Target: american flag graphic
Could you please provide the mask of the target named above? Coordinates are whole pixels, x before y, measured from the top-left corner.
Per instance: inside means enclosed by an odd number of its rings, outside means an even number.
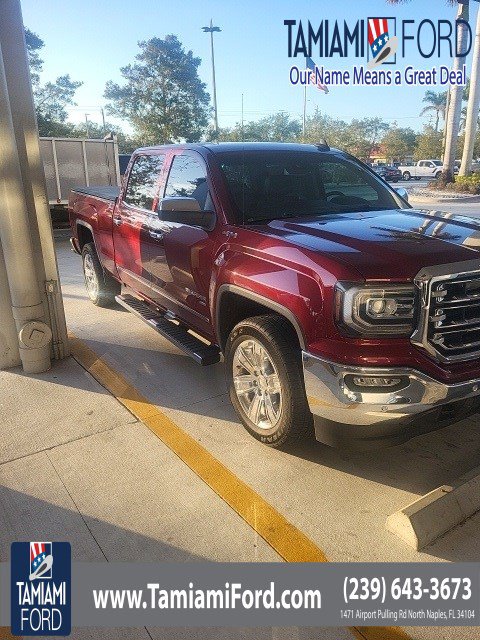
[[[46,561],[47,557],[51,555],[51,543],[47,542],[30,542],[30,571],[31,575],[35,574],[38,570]],[[41,575],[44,575],[43,570]]]
[[[315,73],[316,66],[314,62],[310,57],[306,57],[306,65],[308,70],[314,73]],[[317,81],[316,85],[318,89],[324,91],[325,95],[329,93],[329,90],[327,86]]]
[[[388,19],[384,18],[368,18],[368,41],[374,58],[376,57],[389,41]]]

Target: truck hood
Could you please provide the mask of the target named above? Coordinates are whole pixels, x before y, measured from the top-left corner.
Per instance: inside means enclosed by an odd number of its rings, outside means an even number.
[[[328,256],[353,267],[367,280],[413,280],[422,267],[434,265],[453,263],[480,258],[480,220],[445,212],[410,209],[398,210],[394,209],[370,212],[338,214],[307,219],[301,218],[273,221],[267,225],[254,228],[271,236],[279,237],[290,243]]]

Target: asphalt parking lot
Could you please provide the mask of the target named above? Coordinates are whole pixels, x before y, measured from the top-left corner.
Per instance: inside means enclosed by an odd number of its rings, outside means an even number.
[[[448,484],[480,463],[480,423],[476,415],[434,433],[422,436],[400,446],[366,454],[350,454],[311,441],[293,454],[268,449],[250,437],[237,420],[226,394],[222,363],[202,369],[149,329],[139,320],[121,309],[99,309],[88,303],[84,289],[80,258],[70,250],[66,233],[56,241],[68,324],[71,331],[125,378],[153,404],[239,478],[251,487],[321,548],[330,561],[475,561],[480,554],[479,513],[419,553],[407,547],[397,538],[385,530],[385,517],[441,484]],[[419,628],[408,631],[416,638],[469,638],[480,638],[480,630]],[[247,534],[245,540],[248,550],[239,551],[237,558],[256,560],[274,559],[277,555],[264,543]],[[202,544],[202,557],[227,559],[229,555],[228,543],[223,533]],[[96,464],[103,465],[102,442],[86,449],[85,470],[95,484],[98,480]],[[99,487],[85,493],[83,507],[87,512],[97,507]],[[191,507],[196,512],[208,509],[209,497]],[[160,512],[173,508],[161,500],[156,506]],[[182,496],[184,489],[179,480],[178,491]],[[183,543],[188,548],[188,532]],[[142,522],[134,525],[141,532]],[[243,531],[244,523],[239,521],[238,527]],[[173,497],[168,490],[164,497]]]

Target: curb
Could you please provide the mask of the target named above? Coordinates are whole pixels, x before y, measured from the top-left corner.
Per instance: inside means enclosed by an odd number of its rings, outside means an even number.
[[[451,486],[444,485],[423,496],[400,510],[389,516],[386,521],[386,529],[399,537],[409,546],[418,551],[463,522],[480,510],[480,467],[476,467],[462,477]]]
[[[426,204],[456,204],[454,203],[462,204],[475,203],[480,202],[480,195],[474,195],[457,198],[449,198],[451,197],[440,198],[416,196],[415,194],[409,194],[409,202],[415,201],[419,203]]]

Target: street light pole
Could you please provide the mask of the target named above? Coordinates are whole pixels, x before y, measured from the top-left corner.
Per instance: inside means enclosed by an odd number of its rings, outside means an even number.
[[[214,46],[213,33],[222,31],[218,26],[213,26],[212,18],[210,21],[210,26],[204,27],[202,29],[205,33],[210,33],[211,43],[211,51],[212,71],[213,91],[214,113],[214,117],[215,135],[218,140],[219,129],[218,124],[218,112],[217,108],[216,87],[215,65],[214,50]]]

